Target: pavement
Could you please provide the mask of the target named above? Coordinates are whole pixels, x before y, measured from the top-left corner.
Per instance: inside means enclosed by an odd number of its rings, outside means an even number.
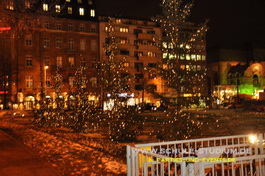
[[[17,141],[13,138],[2,131],[0,129],[0,175],[3,176],[57,176],[59,175],[49,164],[45,162],[36,154]]]

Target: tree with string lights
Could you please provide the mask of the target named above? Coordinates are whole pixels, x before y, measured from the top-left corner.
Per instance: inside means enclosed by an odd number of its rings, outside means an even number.
[[[165,90],[165,92],[161,93],[157,92],[151,88],[149,90],[156,98],[160,98],[162,103],[174,108],[174,110],[169,111],[167,115],[168,121],[161,124],[161,130],[156,131],[155,133],[159,138],[164,139],[168,136],[175,136],[179,138],[189,138],[194,133],[199,133],[197,127],[200,123],[194,116],[186,115],[188,114],[183,115],[182,110],[184,108],[188,108],[192,104],[198,104],[201,94],[201,89],[205,89],[206,75],[206,69],[197,70],[189,61],[188,57],[195,49],[196,44],[204,39],[207,29],[207,21],[204,23],[196,27],[192,26],[188,21],[193,3],[188,3],[184,4],[182,0],[165,0],[161,3],[163,15],[153,20],[160,24],[163,32],[163,36],[158,42],[163,55],[163,60],[157,68],[158,75],[162,77]],[[190,97],[183,97],[186,93]]]
[[[106,116],[105,116],[108,129],[108,134],[111,140],[118,141],[130,140],[136,137],[137,130],[136,129],[136,121],[134,120],[135,112],[130,110],[127,105],[127,101],[129,97],[126,96],[128,91],[128,81],[130,80],[130,76],[124,65],[126,61],[125,59],[118,60],[115,56],[116,52],[118,48],[118,45],[115,38],[112,34],[112,27],[109,22],[108,29],[108,38],[105,44],[105,52],[107,56],[107,59],[100,62],[98,66],[99,80],[100,85],[103,93],[102,98],[103,103],[108,106],[108,110]]]

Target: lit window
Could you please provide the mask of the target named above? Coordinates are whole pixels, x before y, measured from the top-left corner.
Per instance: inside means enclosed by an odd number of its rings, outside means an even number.
[[[197,60],[201,60],[201,55],[197,55]]]
[[[192,70],[191,69],[189,65],[186,65],[186,70],[188,71]]]
[[[176,57],[176,54],[169,54],[169,57],[167,58],[172,59],[176,59],[177,55]]]
[[[180,56],[180,60],[185,60],[185,54],[181,54]]]
[[[78,3],[82,3],[82,0],[77,0]]]
[[[32,56],[26,56],[26,66],[32,66],[33,64],[32,60]]]
[[[92,0],[88,0],[88,4],[91,5],[93,4]]]
[[[66,0],[66,2],[71,2],[71,0]]]
[[[56,5],[55,7],[55,11],[58,13],[60,13],[60,5]]]
[[[32,46],[32,35],[26,35],[25,40],[25,45],[29,47]]]
[[[206,56],[204,55],[202,55],[202,60],[205,61],[206,60]]]
[[[125,38],[121,38],[120,41],[121,44],[124,44],[129,43],[129,40]]]
[[[80,26],[80,32],[85,32],[85,26],[86,25],[82,24]]]
[[[12,0],[11,0],[7,1],[7,3],[6,8],[10,10],[14,10],[14,1]]]
[[[68,59],[69,67],[73,67],[74,65],[74,57],[69,57]]]
[[[26,76],[26,88],[32,88],[33,86],[33,77],[31,76]]]
[[[80,42],[80,50],[85,50],[86,46],[86,40],[85,39],[81,39]]]
[[[68,14],[72,14],[72,7],[68,7]]]
[[[46,48],[50,47],[50,39],[48,37],[44,37],[44,46],[43,44],[44,48]]]
[[[156,57],[156,53],[154,52],[148,52],[148,57]]]
[[[56,61],[56,66],[60,68],[62,67],[62,56],[57,56]]]
[[[74,77],[69,77],[69,86],[72,87],[74,86]]]
[[[56,48],[62,48],[62,39],[61,38],[57,38],[56,41]]]
[[[200,71],[201,70],[201,66],[199,65],[197,65],[197,70]]]
[[[124,27],[121,27],[120,30],[120,32],[128,33],[129,31],[129,29]]]
[[[68,49],[70,50],[74,50],[74,39],[72,38],[68,40]]]
[[[25,1],[25,6],[26,8],[30,8],[31,6],[30,1],[28,0]]]
[[[190,55],[188,54],[186,54],[186,60],[190,60]]]
[[[44,57],[44,65],[46,66],[50,66],[50,58],[48,57]]]
[[[74,27],[73,23],[68,23],[68,31],[74,31]]]
[[[95,17],[95,10],[93,9],[90,10],[90,15],[91,17]]]
[[[191,60],[195,60],[194,61],[196,60],[196,55],[194,54],[191,55]]]
[[[166,59],[168,56],[168,54],[167,53],[163,53],[162,57],[164,58],[162,59]]]
[[[185,69],[185,65],[181,65],[180,67],[183,71]]]
[[[91,40],[91,51],[96,51],[97,49],[97,41],[95,40]]]
[[[130,65],[130,63],[129,62],[125,62],[124,65],[124,67],[129,67]]]
[[[105,29],[106,32],[113,32],[115,30],[114,27],[110,26],[106,26]]]
[[[79,8],[79,14],[80,16],[84,16],[84,8]]]
[[[48,11],[48,4],[43,4],[43,9],[44,11]]]

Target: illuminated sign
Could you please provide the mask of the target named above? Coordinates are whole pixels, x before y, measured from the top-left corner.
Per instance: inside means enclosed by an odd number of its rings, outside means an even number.
[[[0,91],[0,94],[8,94],[8,91]]]
[[[3,31],[11,30],[11,27],[0,27],[0,30]]]

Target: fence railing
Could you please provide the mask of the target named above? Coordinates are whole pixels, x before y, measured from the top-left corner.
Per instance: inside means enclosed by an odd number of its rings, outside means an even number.
[[[264,171],[265,167],[264,148],[264,134],[256,134],[252,135],[241,135],[210,138],[188,140],[164,142],[159,143],[139,144],[135,145],[135,147],[127,146],[127,176],[163,176],[165,175],[180,176],[222,176],[226,175],[237,176],[253,175],[258,176],[265,176]],[[207,158],[213,159],[213,161],[208,162]],[[222,159],[231,159],[231,161],[227,160],[218,161]],[[259,164],[252,164],[257,163]]]

